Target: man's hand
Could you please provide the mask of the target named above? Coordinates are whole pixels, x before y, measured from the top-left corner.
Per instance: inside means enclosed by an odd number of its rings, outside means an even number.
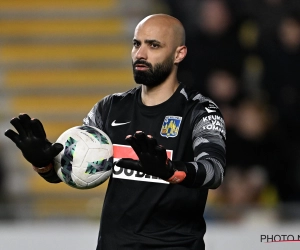
[[[139,159],[139,161],[127,158],[120,159],[116,164],[117,166],[122,168],[135,170],[146,174],[155,176],[165,180],[168,180],[174,173],[176,171],[173,167],[171,160],[167,158],[166,149],[156,143],[158,142],[151,136],[147,136],[142,132],[137,132],[132,136],[127,136],[125,140],[129,143],[137,155]]]
[[[42,124],[38,119],[32,119],[26,114],[20,114],[19,117],[15,117],[9,122],[14,126],[18,133],[14,132],[13,130],[9,129],[5,132],[5,136],[11,139],[22,152],[25,159],[31,163],[34,167],[41,168],[47,166],[51,163],[54,157],[63,149],[63,145],[57,143],[51,144],[46,138],[46,134]]]

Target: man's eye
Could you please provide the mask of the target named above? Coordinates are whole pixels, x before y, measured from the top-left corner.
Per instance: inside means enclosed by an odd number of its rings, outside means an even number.
[[[159,46],[159,44],[151,44],[151,47],[154,48],[158,48]]]
[[[133,46],[136,47],[138,47],[140,44],[139,43],[135,41],[134,43],[133,41]]]

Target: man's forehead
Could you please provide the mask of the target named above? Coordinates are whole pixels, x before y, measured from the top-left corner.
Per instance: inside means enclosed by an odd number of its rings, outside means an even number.
[[[168,15],[162,14],[158,14],[156,15],[152,15],[145,18],[137,25],[133,36],[137,39],[148,39],[152,40],[154,39],[160,41],[166,41],[166,43],[173,43],[177,46],[185,44],[185,32],[181,22],[177,19]]]
[[[172,31],[170,28],[164,27],[155,26],[145,25],[140,25],[136,27],[134,34],[134,39],[145,40],[156,40],[162,42],[168,37],[173,36]]]

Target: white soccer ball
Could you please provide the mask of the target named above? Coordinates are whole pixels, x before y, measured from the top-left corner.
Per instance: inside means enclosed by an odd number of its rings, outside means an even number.
[[[100,129],[90,126],[83,125],[70,128],[60,135],[56,142],[63,144],[64,148],[54,159],[54,168],[59,178],[65,183],[74,188],[81,189],[88,189],[93,188],[101,184],[107,180],[111,174],[113,163],[113,146],[109,137]]]

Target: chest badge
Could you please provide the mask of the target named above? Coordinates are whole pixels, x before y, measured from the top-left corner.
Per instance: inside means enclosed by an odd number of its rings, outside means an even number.
[[[160,133],[161,136],[169,138],[170,137],[176,137],[178,134],[179,129],[182,119],[182,117],[176,116],[166,116],[163,122],[162,127]]]

